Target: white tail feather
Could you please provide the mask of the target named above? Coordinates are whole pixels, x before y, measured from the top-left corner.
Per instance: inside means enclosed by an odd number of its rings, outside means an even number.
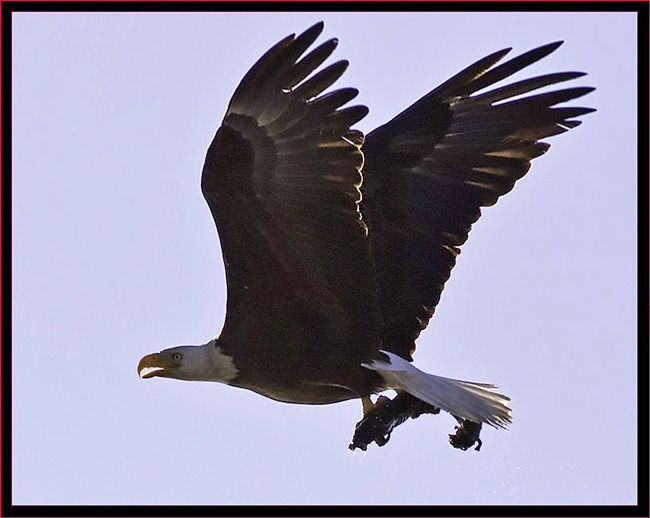
[[[385,351],[380,351],[389,357],[389,362],[374,360],[369,364],[362,364],[362,366],[378,372],[387,383],[387,388],[404,391],[436,407],[462,418],[479,423],[483,422],[496,427],[505,428],[511,421],[510,409],[505,404],[510,398],[492,391],[496,387],[490,384],[469,382],[441,377],[423,372],[404,359],[392,353]]]

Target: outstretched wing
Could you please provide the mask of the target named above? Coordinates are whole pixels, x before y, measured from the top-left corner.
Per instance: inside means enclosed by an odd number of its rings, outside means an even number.
[[[320,22],[297,37],[290,35],[271,48],[247,73],[233,94],[223,122],[209,148],[202,175],[202,189],[217,226],[225,263],[228,288],[226,321],[222,335],[230,333],[251,347],[277,347],[282,340],[276,334],[294,326],[319,325],[318,332],[346,334],[344,329],[355,328],[366,343],[353,344],[361,349],[373,340],[376,350],[378,331],[363,333],[377,327],[376,285],[366,229],[359,210],[363,134],[349,128],[367,114],[366,106],[341,107],[359,94],[356,89],[346,88],[320,95],[346,71],[348,63],[341,60],[311,75],[335,49],[338,40],[332,38],[299,59],[322,31],[324,25]]]
[[[431,318],[443,289],[472,225],[481,216],[480,207],[490,206],[514,187],[515,182],[527,173],[532,159],[546,152],[550,146],[539,139],[561,133],[580,124],[575,118],[595,110],[588,108],[555,106],[590,92],[593,88],[571,88],[514,99],[533,90],[584,75],[576,72],[556,73],[528,79],[482,93],[477,93],[544,57],[560,46],[560,42],[535,49],[498,66],[494,66],[510,49],[499,51],[473,64],[431,92],[387,123],[368,134],[363,148],[365,157],[362,211],[369,231],[379,284],[381,314],[383,318],[382,347],[408,359],[415,349],[415,340]]]

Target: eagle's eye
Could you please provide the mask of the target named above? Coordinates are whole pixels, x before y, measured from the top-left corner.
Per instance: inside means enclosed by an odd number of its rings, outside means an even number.
[[[175,361],[181,361],[182,359],[182,354],[180,353],[175,353],[172,355],[172,359]]]

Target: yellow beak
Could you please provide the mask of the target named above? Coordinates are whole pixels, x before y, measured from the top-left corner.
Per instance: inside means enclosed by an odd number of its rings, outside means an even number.
[[[146,356],[141,359],[138,364],[137,368],[138,374],[141,378],[145,379],[160,375],[160,374],[165,368],[161,361],[161,355],[158,353],[154,353]],[[148,369],[149,370],[143,374],[143,371]]]

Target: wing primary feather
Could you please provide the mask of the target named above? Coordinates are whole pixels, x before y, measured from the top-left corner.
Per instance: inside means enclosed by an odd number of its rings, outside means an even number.
[[[267,71],[273,67],[278,59],[289,45],[295,39],[295,34],[291,34],[280,41],[268,50],[253,66],[246,74],[235,90],[228,107],[228,112],[237,112],[239,103],[242,97],[251,95],[250,92],[254,90],[255,86]]]
[[[327,112],[333,111],[347,103],[356,97],[359,92],[356,88],[341,88],[343,89],[336,90],[323,95],[313,100],[311,103],[314,109],[323,110]]]
[[[560,41],[542,46],[527,52],[489,70],[479,78],[472,82],[470,90],[462,93],[468,94],[476,92],[512,75],[526,67],[540,60],[554,51],[564,42]]]
[[[338,45],[338,39],[334,38],[325,42],[316,48],[291,67],[282,81],[283,88],[288,89],[292,89],[302,81],[325,61],[332,53]]]
[[[327,67],[297,87],[294,91],[295,95],[304,99],[310,99],[317,96],[319,94],[334,83],[345,71],[349,67],[349,62],[346,60],[341,60]]]
[[[284,60],[292,64],[307,50],[322,32],[324,25],[322,21],[315,24],[297,37],[295,39],[291,44],[284,57]]]
[[[465,85],[471,82],[475,82],[477,78],[486,73],[486,71],[512,50],[512,48],[505,48],[489,55],[477,61],[452,77],[433,90],[423,98],[434,97],[438,99],[446,99],[452,96],[458,95],[459,86]]]
[[[487,104],[491,104],[547,86],[558,83],[578,78],[586,75],[581,72],[567,72],[565,73],[555,73],[524,80],[502,87],[491,90],[482,94],[474,95],[473,98],[477,101]]]
[[[328,118],[332,125],[336,127],[348,127],[353,125],[362,119],[369,113],[369,109],[364,105],[354,105],[356,106],[347,107],[336,111],[329,115]]]
[[[550,107],[554,105],[581,97],[593,91],[594,87],[575,87],[536,95],[514,100],[498,105],[500,107],[508,107],[512,108],[533,110],[542,107]]]

